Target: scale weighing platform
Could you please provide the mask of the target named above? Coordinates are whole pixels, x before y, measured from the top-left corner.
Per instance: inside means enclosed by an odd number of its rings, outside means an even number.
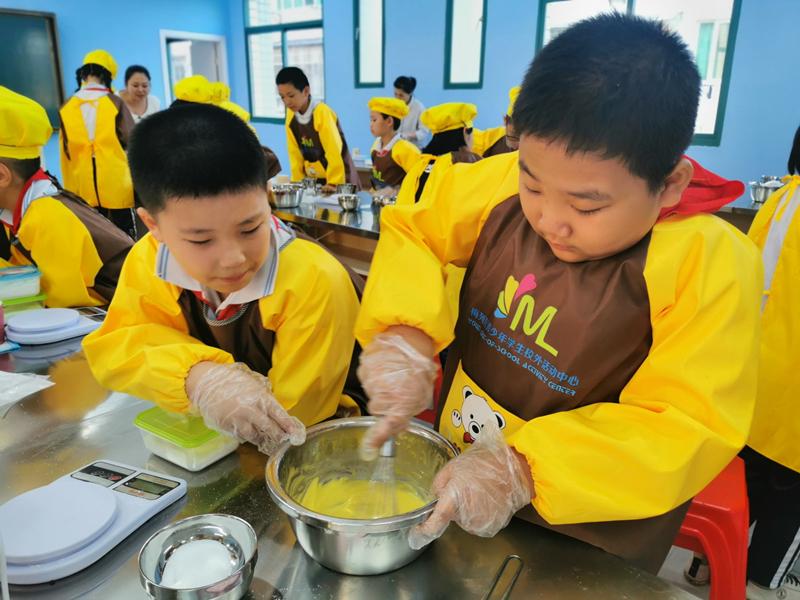
[[[76,573],[97,561],[144,523],[184,496],[187,489],[186,482],[180,479],[110,461],[98,461],[60,478],[46,486],[29,491],[0,506],[0,534],[5,547],[9,583],[26,585],[52,581]]]

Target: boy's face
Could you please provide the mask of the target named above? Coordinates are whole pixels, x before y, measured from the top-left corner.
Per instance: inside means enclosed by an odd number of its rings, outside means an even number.
[[[375,137],[381,137],[393,131],[392,120],[390,119],[385,119],[381,113],[371,110],[370,113],[370,132]]]
[[[153,215],[141,207],[139,213],[155,239],[161,243],[165,243],[182,268],[192,277],[204,285],[226,295],[245,288],[266,260],[270,244],[270,209],[266,190],[251,189],[240,192],[210,197],[168,200],[164,209]]]
[[[281,99],[286,107],[293,112],[299,112],[305,105],[308,101],[310,94],[310,89],[307,85],[302,91],[297,89],[291,82],[286,84],[280,84],[277,86]]]
[[[642,239],[654,225],[661,209],[677,204],[683,191],[691,180],[693,169],[688,161],[682,160],[670,176],[661,192],[652,194],[644,180],[633,175],[619,159],[603,159],[597,154],[575,153],[567,156],[566,145],[560,142],[550,142],[528,135],[521,138],[519,150],[520,180],[520,197],[523,211],[534,230],[546,240],[557,257],[566,262],[578,262],[601,259],[618,253],[632,246]]]

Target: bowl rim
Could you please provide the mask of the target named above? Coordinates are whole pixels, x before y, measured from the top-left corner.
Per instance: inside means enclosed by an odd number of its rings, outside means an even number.
[[[170,588],[157,583],[152,579],[150,575],[145,573],[142,567],[142,561],[145,550],[156,537],[165,531],[173,528],[187,521],[200,520],[209,517],[222,517],[239,521],[245,525],[253,540],[253,552],[244,562],[244,564],[224,579],[219,581],[224,581],[242,572],[247,569],[251,562],[254,564],[258,556],[258,537],[250,523],[239,517],[222,513],[204,513],[206,514],[196,515],[175,521],[166,525],[151,535],[142,546],[137,557],[137,562],[140,578],[144,579],[143,584],[145,588],[152,587],[162,590],[175,590],[186,593],[196,592],[205,590],[210,586],[216,585],[218,582],[194,588]]]
[[[298,503],[283,489],[278,477],[279,468],[286,452],[293,447],[289,441],[285,441],[273,452],[268,461],[266,469],[266,485],[272,499],[288,516],[310,525],[333,531],[348,533],[374,533],[391,532],[409,527],[425,520],[433,511],[438,499],[433,500],[417,510],[399,515],[377,519],[347,519],[332,517],[309,510]],[[306,430],[306,441],[318,434],[344,426],[367,427],[379,421],[376,417],[364,416],[329,420],[310,427]],[[452,461],[457,455],[454,445],[437,431],[412,421],[404,433],[412,432],[442,445]]]

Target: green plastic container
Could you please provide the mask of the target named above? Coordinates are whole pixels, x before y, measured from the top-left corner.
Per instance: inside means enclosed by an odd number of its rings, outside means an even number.
[[[210,429],[205,425],[202,418],[169,413],[158,407],[156,407],[139,414],[134,421],[134,425],[140,429],[145,446],[153,453],[189,471],[199,471],[234,451],[238,448],[239,442]]]
[[[42,292],[34,296],[4,300],[2,301],[5,317],[30,310],[40,309],[44,309],[47,296],[44,292]]]

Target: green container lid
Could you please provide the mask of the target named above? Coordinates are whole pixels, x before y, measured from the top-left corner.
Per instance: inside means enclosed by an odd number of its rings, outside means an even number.
[[[48,297],[44,292],[42,292],[35,296],[32,296],[5,300],[1,301],[4,307],[8,307],[32,302],[43,301]]]
[[[155,407],[139,414],[133,422],[139,428],[154,434],[187,449],[197,448],[221,435],[206,426],[202,418],[178,414],[169,413],[158,407]]]

